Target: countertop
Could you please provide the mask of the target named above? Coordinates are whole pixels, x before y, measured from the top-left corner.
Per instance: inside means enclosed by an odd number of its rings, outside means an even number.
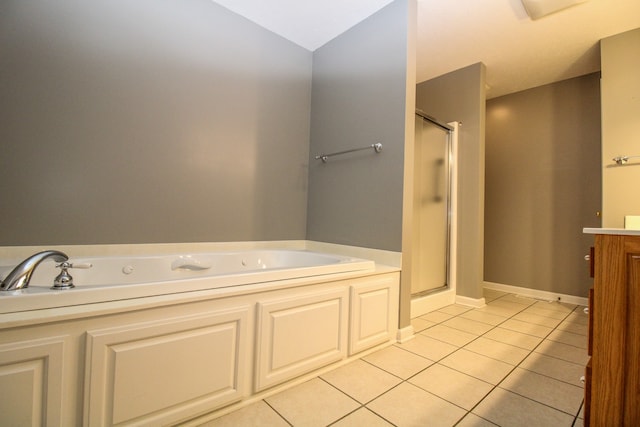
[[[640,230],[629,229],[615,228],[584,228],[583,231],[584,234],[600,234],[617,235],[640,236]]]

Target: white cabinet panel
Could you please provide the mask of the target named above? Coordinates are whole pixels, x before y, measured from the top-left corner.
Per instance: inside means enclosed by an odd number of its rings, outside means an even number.
[[[65,337],[46,338],[0,345],[0,418],[2,425],[13,426],[63,426],[61,411],[63,394],[63,353],[65,341]]]
[[[256,391],[259,391],[341,359],[346,356],[348,314],[348,291],[346,287],[337,289],[309,294],[295,298],[279,299],[258,303],[258,316],[255,385]]]
[[[393,339],[397,328],[397,319],[399,291],[399,279],[397,274],[380,276],[363,280],[354,281],[351,287],[351,315],[349,349],[349,355],[354,354],[376,345]]]
[[[85,421],[86,425],[149,425],[177,421],[240,399],[247,392],[243,389],[248,341],[248,306],[234,310],[215,312],[87,332],[87,363]]]

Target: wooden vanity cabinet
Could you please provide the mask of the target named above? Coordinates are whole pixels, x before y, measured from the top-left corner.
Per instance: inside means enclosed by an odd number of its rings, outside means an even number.
[[[594,265],[595,270],[593,296],[590,302],[590,339],[591,359],[587,367],[585,392],[585,425],[598,426],[640,426],[640,236],[621,234],[596,234],[595,241]]]

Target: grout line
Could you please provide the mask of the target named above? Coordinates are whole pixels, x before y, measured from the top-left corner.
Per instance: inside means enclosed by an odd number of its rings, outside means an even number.
[[[529,355],[514,367],[514,369],[507,374],[494,388],[491,392],[496,388],[500,388],[505,391],[512,393],[537,403],[548,407],[569,415],[573,415],[570,413],[568,413],[558,408],[549,405],[543,402],[540,402],[527,396],[522,395],[511,390],[505,389],[500,387],[500,386],[508,376],[512,374],[515,369],[519,368],[522,363],[523,361],[533,353],[536,352],[535,350],[540,347],[545,340],[556,330],[560,323],[568,317],[576,310],[577,306],[572,311],[568,312],[558,325],[551,330],[530,352]],[[536,374],[544,376],[548,378],[578,387],[573,384],[564,382],[564,381],[538,373],[537,372],[528,370],[524,368],[520,368]],[[564,362],[574,363],[560,358],[554,357],[555,359],[566,361]],[[553,357],[549,355],[542,353],[537,354],[543,354],[548,357]],[[578,414],[581,407],[583,403],[582,402],[578,409]],[[574,415],[574,425],[577,415]],[[474,408],[481,402],[485,399],[483,398]],[[573,346],[575,348],[581,348]]]
[[[529,357],[549,336],[552,332],[556,330],[559,325],[571,315],[571,313],[575,312],[578,307],[577,305],[574,309],[566,313],[566,315],[560,320],[556,326],[552,328],[548,327],[552,330],[543,337],[536,337],[542,339],[532,350],[524,349],[528,351],[527,357],[525,357],[506,374],[501,381],[500,381],[495,385],[492,388],[488,393],[473,406],[469,412],[470,413],[490,394],[497,388],[515,394],[532,401],[542,405],[553,409],[566,414],[568,413],[558,408],[556,408],[542,402],[538,402],[538,401],[526,396],[521,395],[510,390],[504,389],[499,386],[502,384],[506,378],[510,376],[522,363],[525,359]],[[536,304],[536,302],[533,302],[511,316],[509,317],[503,322],[493,327],[489,330],[458,349],[457,351],[467,346],[478,339],[478,338],[482,337],[491,331],[497,328],[502,324],[516,316]],[[496,301],[507,296],[512,294],[508,294],[494,300],[492,301]],[[563,382],[563,381],[559,380],[555,378],[546,376],[548,378]],[[466,349],[466,350],[474,353],[479,354],[470,350]],[[459,372],[471,376],[467,373],[462,372],[458,371]],[[489,358],[500,361],[500,360],[489,357]],[[522,321],[525,323],[529,323],[531,322]],[[555,358],[559,360],[563,360],[564,359]],[[474,377],[475,378],[482,381],[481,379]],[[457,316],[459,316],[465,313],[462,313]],[[488,356],[480,354],[483,356],[488,357]],[[574,424],[575,422],[575,418],[577,415],[574,418]],[[543,324],[538,326],[544,326]],[[517,330],[512,332],[518,332]],[[573,346],[577,349],[578,347]],[[543,354],[542,352],[538,354]],[[572,415],[571,413],[567,415]],[[500,362],[507,363],[502,361]],[[514,346],[518,348],[520,347]],[[578,411],[579,414],[579,408]],[[517,319],[512,319],[515,320]],[[527,335],[529,334],[524,334]],[[502,343],[505,344],[507,343]],[[563,344],[565,343],[560,343]],[[511,344],[506,344],[509,345]],[[569,362],[572,363],[574,362]],[[525,368],[520,368],[523,369]],[[529,371],[532,372],[534,371]],[[541,375],[543,374],[538,374]]]
[[[293,424],[292,424],[278,411],[267,401],[264,399],[261,400],[267,405],[280,417],[290,426],[293,427]]]

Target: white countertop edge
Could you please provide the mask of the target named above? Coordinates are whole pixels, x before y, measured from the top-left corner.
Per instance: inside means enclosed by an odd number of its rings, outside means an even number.
[[[640,236],[640,230],[629,229],[615,228],[584,228],[583,231],[584,234],[598,234],[617,235]]]

